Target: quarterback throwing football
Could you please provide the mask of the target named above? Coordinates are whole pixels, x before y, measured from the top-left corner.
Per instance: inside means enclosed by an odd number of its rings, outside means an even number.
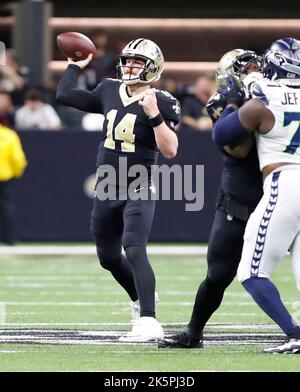
[[[123,342],[142,342],[160,339],[164,336],[163,329],[155,317],[155,302],[159,301],[155,293],[155,277],[147,256],[146,247],[152,224],[155,202],[153,197],[138,199],[124,196],[134,178],[122,178],[118,176],[120,165],[126,160],[128,170],[135,165],[143,165],[147,170],[148,175],[144,179],[144,183],[135,189],[133,193],[146,192],[155,192],[151,180],[151,166],[156,164],[159,152],[166,158],[176,157],[178,141],[174,128],[179,121],[178,102],[169,94],[151,88],[150,84],[159,79],[163,70],[164,60],[161,50],[155,43],[147,39],[139,38],[128,43],[119,55],[117,67],[118,80],[106,79],[96,87],[94,91],[76,89],[76,83],[81,71],[92,59],[92,55],[83,61],[74,62],[69,59],[69,66],[59,82],[57,90],[57,99],[62,103],[91,113],[102,113],[105,117],[102,140],[100,144],[97,160],[98,175],[93,208],[91,218],[91,230],[96,244],[98,257],[102,267],[109,270],[118,283],[125,289],[131,299],[131,305],[133,312],[134,324],[131,332],[120,338]],[[102,169],[109,165],[117,174],[114,182],[101,177]],[[104,200],[100,196],[100,190],[104,189],[103,182],[109,188],[115,191],[116,197]],[[122,255],[122,245],[126,255]]]

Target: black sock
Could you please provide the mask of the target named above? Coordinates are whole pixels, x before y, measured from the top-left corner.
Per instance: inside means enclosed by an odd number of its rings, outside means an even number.
[[[155,301],[154,297],[155,289],[155,276],[147,256],[146,249],[145,247],[132,246],[126,249],[126,255],[128,262],[131,266],[134,278],[135,286],[137,290],[139,300],[141,309],[140,316],[143,317],[155,317]]]

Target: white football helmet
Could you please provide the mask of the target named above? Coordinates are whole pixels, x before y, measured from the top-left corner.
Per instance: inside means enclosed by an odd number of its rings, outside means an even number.
[[[155,81],[159,79],[164,68],[164,58],[161,49],[151,40],[142,38],[138,38],[128,43],[124,48],[118,58],[117,67],[117,75],[118,79],[128,85],[132,84],[141,83],[148,84]],[[129,58],[135,58],[143,61],[144,65],[140,71],[137,75],[125,74],[124,69],[126,66],[126,60]]]
[[[265,77],[271,80],[277,80],[289,86],[300,86],[300,41],[290,37],[279,39],[272,43],[271,47],[267,50],[263,57],[263,72]]]

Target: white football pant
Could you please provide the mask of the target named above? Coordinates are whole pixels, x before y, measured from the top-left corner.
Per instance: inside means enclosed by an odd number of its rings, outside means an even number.
[[[264,182],[264,194],[257,207],[250,217],[245,230],[243,251],[237,274],[238,280],[242,282],[251,277],[263,277],[270,278],[278,263],[285,255],[289,249],[291,253],[293,270],[295,275],[298,289],[300,290],[300,165],[285,165],[275,170],[267,176]]]

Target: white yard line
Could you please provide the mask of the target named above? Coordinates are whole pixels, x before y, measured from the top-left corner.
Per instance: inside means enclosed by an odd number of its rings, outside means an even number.
[[[44,301],[38,302],[26,302],[10,301],[5,302],[6,305],[21,306],[80,306],[112,306],[128,306],[128,302],[105,301],[89,302],[42,302]],[[222,306],[233,306],[231,305],[240,306],[253,306],[257,306],[254,301],[236,301],[238,302],[230,301],[226,301],[226,303],[223,303]],[[183,302],[175,302],[177,303],[172,302],[164,301],[159,304],[159,306],[173,306],[174,308],[178,306],[190,306],[194,304],[194,302],[187,301]],[[293,302],[286,302],[286,304],[290,304]],[[1,302],[0,304],[0,313],[1,311]]]
[[[247,329],[254,330],[275,330],[280,331],[279,327],[273,324],[240,324],[230,323],[219,323],[215,322],[207,324],[206,329],[239,330],[243,330]],[[111,335],[120,333],[117,331],[97,330],[74,330],[78,333],[93,335],[97,336],[97,335],[110,332],[108,333]],[[34,332],[37,333],[60,333],[63,331],[59,329],[36,329],[35,327]],[[132,325],[129,323],[97,323],[100,327],[103,326],[123,326]],[[163,326],[168,327],[180,327],[187,324],[185,323],[162,323]],[[9,330],[5,327],[4,329],[0,329],[0,333],[4,333]],[[8,331],[14,331],[18,330],[17,328],[13,328]],[[85,323],[85,325],[94,325],[95,323]],[[21,332],[28,329],[19,329],[20,333]],[[70,330],[64,330],[64,332],[70,332]],[[12,325],[11,323],[6,325]],[[19,323],[14,325],[20,325]]]
[[[129,326],[133,325],[129,322],[99,322],[95,323],[87,322],[52,322],[54,323],[42,322],[38,323],[32,322],[33,323],[27,322],[29,323],[5,323],[5,327],[24,327],[43,326],[47,327],[58,326],[85,326],[83,327],[98,326],[100,327],[107,326],[115,327],[120,326]],[[269,328],[274,329],[278,329],[277,325],[269,324],[251,324],[249,323],[245,324],[227,323],[222,322],[218,323],[209,323],[206,328],[210,328],[239,329],[257,328],[260,329]],[[186,325],[186,322],[169,322],[165,323],[162,323],[163,326],[178,327]]]
[[[113,331],[105,330],[101,331],[69,330],[45,330],[7,329],[0,332],[0,343],[44,344],[65,345],[85,345],[89,346],[96,345],[112,345],[110,344],[124,345],[125,344],[118,342],[118,337],[122,335],[125,331]],[[251,332],[226,332],[204,332],[205,345],[229,345],[234,346],[249,345],[253,345],[269,343],[281,342],[283,337],[282,333],[272,333],[264,331],[263,333]],[[125,345],[135,345],[138,343],[129,343],[128,341]],[[148,344],[155,344],[155,342],[148,342]],[[166,336],[171,336],[169,331]]]
[[[28,302],[9,301],[1,303],[0,301],[0,324],[4,324],[1,320],[5,320],[5,314],[12,314],[12,309],[6,309],[5,306],[31,307],[97,307],[106,306],[119,308],[120,311],[130,311],[128,302],[103,301],[93,302],[32,302]],[[185,302],[169,302],[164,301],[159,304],[159,308],[164,307],[173,307],[174,309],[180,306],[184,307],[193,306],[194,302],[187,301]],[[221,304],[222,307],[233,306],[258,306],[254,301],[243,301],[239,302],[227,301]],[[293,301],[287,301],[286,304],[287,306],[293,305]],[[251,314],[248,312],[244,313],[240,313],[232,312],[232,314]],[[31,314],[35,314],[35,312],[31,312]],[[222,312],[218,312],[218,314],[222,314]]]
[[[46,245],[36,246],[21,246],[9,247],[4,246],[0,247],[0,255],[92,255],[96,257],[96,253],[95,246],[91,245],[77,246],[64,246],[56,245],[50,246]],[[206,255],[207,251],[207,246],[164,246],[148,245],[147,250],[149,255]]]
[[[109,322],[105,323],[98,323],[78,322],[58,322],[50,323],[46,322],[36,323],[32,323],[28,322],[30,323],[5,323],[5,326],[23,327],[34,326],[126,326],[133,325],[130,323],[122,323],[124,322],[117,323],[113,323]],[[186,325],[183,322],[182,325]]]
[[[20,353],[24,351],[19,351],[5,350],[0,350],[0,354],[11,354]]]
[[[0,325],[2,325],[6,324],[6,303],[4,302],[0,302]]]

